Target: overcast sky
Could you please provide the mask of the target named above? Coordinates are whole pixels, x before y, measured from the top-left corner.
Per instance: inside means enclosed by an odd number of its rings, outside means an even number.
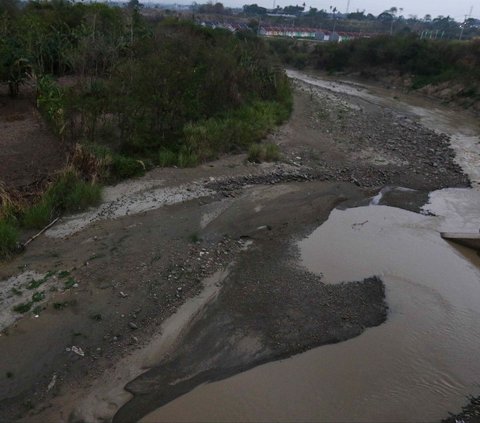
[[[403,16],[416,15],[423,18],[427,13],[435,17],[441,15],[445,16],[449,15],[459,21],[464,19],[464,15],[468,14],[471,6],[474,6],[472,17],[479,17],[480,13],[480,4],[479,0],[456,0],[452,1],[438,0],[388,0],[388,2],[377,0],[350,0],[350,11],[365,10],[370,13],[377,15],[393,6],[404,9]],[[328,10],[330,5],[335,6],[342,12],[345,12],[347,7],[347,0],[305,0],[308,10],[309,6]],[[232,7],[255,3],[265,7],[272,8],[274,0],[251,0],[247,1],[237,0],[223,0],[224,5]],[[276,4],[282,6],[293,4],[302,4],[304,0],[276,0]],[[203,3],[205,0],[197,0],[198,3]]]

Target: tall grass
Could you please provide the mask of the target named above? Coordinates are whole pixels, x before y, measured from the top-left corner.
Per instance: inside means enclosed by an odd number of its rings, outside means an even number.
[[[290,104],[262,101],[257,101],[223,117],[214,118],[187,125],[184,130],[185,143],[190,151],[194,152],[200,161],[214,158],[220,153],[248,150],[249,146],[260,141],[277,125],[287,119],[290,113]]]
[[[18,235],[18,231],[16,227],[12,224],[4,220],[0,220],[0,258],[9,256],[15,249],[17,244]]]
[[[50,186],[36,203],[29,207],[22,209],[18,207],[14,208],[10,203],[2,200],[2,204],[0,208],[0,258],[8,257],[16,248],[20,228],[29,229],[40,229],[44,227],[56,217],[63,213],[68,213],[82,211],[90,206],[98,204],[101,200],[101,187],[97,184],[90,182],[84,181],[74,169],[68,168],[58,176],[56,180]]]
[[[102,163],[101,175],[100,176],[103,181],[109,182],[113,182],[134,177],[141,176],[145,173],[146,167],[144,161],[143,161],[114,152],[110,148],[96,144],[87,144],[82,147],[96,158]]]
[[[26,209],[23,214],[22,223],[25,228],[32,228],[39,229],[45,226],[56,216],[62,213],[77,212],[97,204],[101,201],[101,187],[96,184],[82,180],[76,172],[72,169],[67,169],[58,178],[47,190],[39,202]]]
[[[279,149],[277,145],[272,143],[260,144],[255,143],[250,146],[248,154],[248,159],[249,161],[258,163],[266,161],[267,162],[278,161],[280,157],[280,153]]]
[[[73,168],[68,168],[58,176],[36,203],[29,207],[23,209],[13,203],[4,192],[1,197],[0,218],[0,259],[8,257],[14,252],[17,247],[20,229],[42,229],[56,217],[63,213],[77,212],[99,203],[101,199],[101,186],[95,183],[84,181]]]

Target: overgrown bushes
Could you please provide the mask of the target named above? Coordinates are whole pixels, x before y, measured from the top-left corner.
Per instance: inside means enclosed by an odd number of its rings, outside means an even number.
[[[26,209],[23,214],[20,220],[22,225],[26,228],[35,228],[39,229],[44,227],[54,218],[62,213],[69,212],[77,212],[99,203],[101,199],[101,189],[99,185],[82,180],[73,169],[68,169],[58,177],[56,181],[46,190],[39,202]]]
[[[193,151],[195,151],[199,160],[213,159],[218,153],[246,150],[253,144],[265,137],[270,129],[287,118],[290,112],[291,102],[284,104],[273,102],[256,102],[251,105],[246,106],[232,113],[225,117],[213,118],[186,126],[184,130],[185,144]]]
[[[396,72],[413,76],[413,88],[419,88],[424,85],[431,84],[436,84],[447,81],[457,81],[471,83],[480,83],[480,41],[476,40],[467,42],[439,40],[422,40],[415,36],[400,36],[394,37],[386,36],[367,39],[360,39],[338,44],[318,45],[311,55],[311,63],[314,67],[334,71],[354,71],[370,73],[379,69]]]
[[[104,103],[96,125],[115,123],[120,150],[124,154],[137,157],[162,156],[160,161],[167,163],[172,162],[172,157],[165,156],[164,151],[174,152],[177,161],[186,164],[205,159],[226,150],[239,140],[246,146],[245,136],[232,135],[232,131],[226,131],[232,123],[241,131],[251,116],[242,117],[239,113],[248,113],[250,106],[258,110],[257,104],[288,103],[288,82],[283,72],[272,65],[262,40],[247,34],[234,35],[226,31],[205,29],[186,22],[164,22],[157,28],[153,37],[142,41],[142,45],[134,56],[119,62],[106,85],[107,99]],[[104,143],[109,141],[96,138],[95,142]],[[263,117],[259,116],[260,126],[264,126]],[[110,116],[107,122],[100,117]],[[253,129],[253,121],[246,129]],[[86,113],[80,110],[81,117]]]
[[[464,83],[466,89],[462,92],[466,96],[473,96],[477,94],[480,81],[480,40],[459,42],[458,41],[420,39],[415,34],[406,36],[383,36],[359,39],[337,43],[327,43],[307,44],[301,41],[280,39],[269,41],[270,49],[287,65],[301,69],[306,66],[330,72],[356,72],[366,75],[374,76],[380,73],[390,72],[413,77],[412,82],[412,88],[416,89],[429,84],[437,84],[448,81],[456,81]]]
[[[264,41],[250,33],[233,34],[227,31],[206,29],[185,21],[168,20],[160,23],[150,35],[143,37],[132,44],[130,54],[118,57],[108,74],[84,79],[77,79],[66,87],[61,87],[49,76],[39,77],[37,101],[40,110],[58,134],[72,142],[87,142],[98,147],[95,151],[96,156],[104,147],[108,151],[110,179],[121,179],[141,174],[145,167],[141,163],[150,162],[164,166],[174,165],[184,167],[213,158],[224,152],[247,150],[250,144],[259,140],[274,126],[287,118],[291,110],[292,99],[289,83],[283,71],[274,62]]]
[[[56,217],[66,212],[77,212],[99,203],[101,199],[101,187],[96,183],[84,181],[74,169],[67,169],[58,176],[54,182],[50,185],[42,196],[33,205],[23,208],[18,207],[7,209],[3,201],[1,205],[0,224],[0,258],[7,256],[16,249],[18,237],[19,229],[40,229],[44,227]]]
[[[18,232],[17,228],[11,223],[6,220],[0,219],[0,258],[7,256],[15,250],[17,244]]]
[[[42,115],[62,141],[71,145],[82,145],[75,150],[71,169],[61,174],[32,207],[12,211],[8,220],[1,216],[5,211],[0,208],[0,256],[13,248],[16,228],[41,228],[61,213],[78,211],[98,202],[100,198],[99,182],[111,182],[140,175],[153,165],[189,167],[227,152],[246,151],[289,115],[292,104],[290,85],[282,69],[274,62],[264,41],[250,32],[231,33],[225,30],[203,28],[190,22],[176,19],[149,25],[134,6],[122,9],[98,4],[75,4],[64,0],[56,2],[29,2],[12,14],[0,14],[0,83],[8,83],[16,59],[22,61],[20,82],[29,77],[37,82],[37,105]]]

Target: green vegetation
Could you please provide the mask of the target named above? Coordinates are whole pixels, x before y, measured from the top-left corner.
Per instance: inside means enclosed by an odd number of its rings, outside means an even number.
[[[33,304],[33,302],[25,302],[27,303],[23,303],[16,305],[12,310],[18,313],[27,313],[32,308]]]
[[[234,33],[224,30],[203,28],[190,22],[173,19],[149,22],[140,15],[138,2],[130,2],[127,8],[111,7],[105,4],[83,4],[61,0],[49,2],[31,0],[21,7],[14,1],[0,4],[0,84],[8,85],[11,97],[15,97],[26,80],[36,83],[36,106],[53,132],[67,145],[72,146],[71,165],[53,181],[33,205],[10,208],[3,198],[0,204],[0,257],[4,257],[16,248],[18,228],[41,229],[61,214],[80,211],[100,201],[100,184],[141,175],[154,165],[188,167],[213,159],[224,153],[248,151],[249,146],[260,141],[271,129],[289,116],[292,101],[289,83],[282,69],[273,60],[267,45],[250,31]]]
[[[461,83],[465,88],[458,94],[463,97],[480,99],[480,41],[476,40],[465,42],[420,39],[416,36],[384,36],[354,40],[340,43],[322,43],[314,45],[299,41],[289,40],[270,40],[270,49],[285,63],[298,68],[309,67],[330,72],[352,72],[359,73],[363,76],[375,78],[380,74],[394,74],[410,78],[412,81],[411,88],[417,89],[430,84],[438,84],[449,81]]]
[[[32,295],[32,302],[38,302],[43,300],[44,298],[45,300],[45,293],[43,292],[37,292]]]
[[[270,143],[264,144],[252,144],[249,149],[248,156],[248,160],[252,162],[257,162],[257,163],[266,161],[268,162],[275,161],[279,160],[280,156],[279,148],[276,144]]]
[[[378,37],[370,39],[362,39],[334,45],[316,47],[311,55],[312,63],[316,68],[323,68],[330,71],[353,70],[367,72],[372,69],[379,68],[397,71],[401,73],[413,75],[424,83],[436,83],[448,80],[459,79],[480,81],[480,41],[461,42],[422,40],[413,37]]]
[[[83,181],[76,172],[72,170],[68,170],[62,174],[58,178],[46,191],[39,202],[28,208],[24,212],[21,220],[22,224],[26,228],[35,228],[39,229],[44,227],[54,218],[60,214],[66,212],[73,212],[83,210],[88,207],[99,203],[101,199],[101,189],[99,185]]]
[[[65,289],[69,289],[73,287],[77,283],[73,277],[69,277],[65,282],[64,285]]]
[[[4,256],[8,256],[10,254],[16,249],[18,236],[18,231],[16,227],[12,224],[5,220],[0,220],[0,257]]]
[[[46,278],[42,278],[44,279],[36,280],[31,280],[26,286],[26,287],[28,290],[32,290],[35,289],[41,285],[46,282]]]
[[[165,19],[158,23],[147,22],[138,12],[138,5],[132,3],[128,9],[113,8],[102,4],[84,5],[61,0],[49,3],[32,1],[14,13],[4,12],[0,36],[0,50],[14,60],[25,60],[24,76],[37,75],[37,107],[55,133],[66,141],[84,144],[89,152],[99,161],[101,178],[108,181],[140,175],[152,165],[189,167],[225,152],[247,149],[250,143],[258,141],[273,126],[287,117],[291,106],[290,87],[282,70],[273,63],[266,44],[249,31],[233,34],[228,31],[206,29],[187,21]],[[42,203],[31,212],[32,226],[48,219],[49,205]],[[4,62],[0,81],[9,82],[7,69],[11,63]],[[70,76],[68,84],[59,84],[57,78],[66,75]]]
[[[23,209],[19,208],[6,213],[0,214],[0,257],[6,257],[12,253],[17,247],[19,228],[22,227],[28,229],[40,229],[44,227],[56,217],[65,212],[74,212],[82,210],[90,206],[98,204],[101,199],[101,188],[98,184],[84,181],[74,169],[68,169],[58,176],[36,203]]]

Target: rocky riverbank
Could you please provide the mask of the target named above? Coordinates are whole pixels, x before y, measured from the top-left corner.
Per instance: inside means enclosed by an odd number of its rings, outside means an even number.
[[[246,164],[244,156],[229,157],[192,169],[156,169],[141,179],[106,189],[106,201],[100,208],[66,219],[30,245],[26,252],[0,268],[2,280],[27,270],[56,277],[62,289],[46,290],[39,284],[38,308],[5,329],[0,336],[0,367],[7,380],[0,387],[0,416],[8,420],[24,417],[29,421],[110,420],[118,410],[115,421],[134,420],[201,383],[221,379],[261,363],[288,356],[323,344],[342,341],[360,335],[366,328],[380,325],[387,317],[384,286],[374,275],[331,287],[299,265],[295,242],[323,223],[335,207],[365,204],[386,185],[397,185],[418,190],[407,198],[393,191],[387,195],[396,201],[395,205],[417,211],[430,190],[448,187],[466,187],[470,182],[456,160],[449,135],[429,130],[412,112],[379,104],[371,99],[295,81],[295,109],[290,121],[269,137],[282,151],[282,164]],[[178,327],[178,337],[166,357],[155,353],[156,342],[163,343],[164,323],[205,291],[205,281],[228,267],[228,272],[216,281],[215,294]],[[65,285],[62,278],[66,271],[74,283]],[[15,287],[28,296],[27,287]]]

